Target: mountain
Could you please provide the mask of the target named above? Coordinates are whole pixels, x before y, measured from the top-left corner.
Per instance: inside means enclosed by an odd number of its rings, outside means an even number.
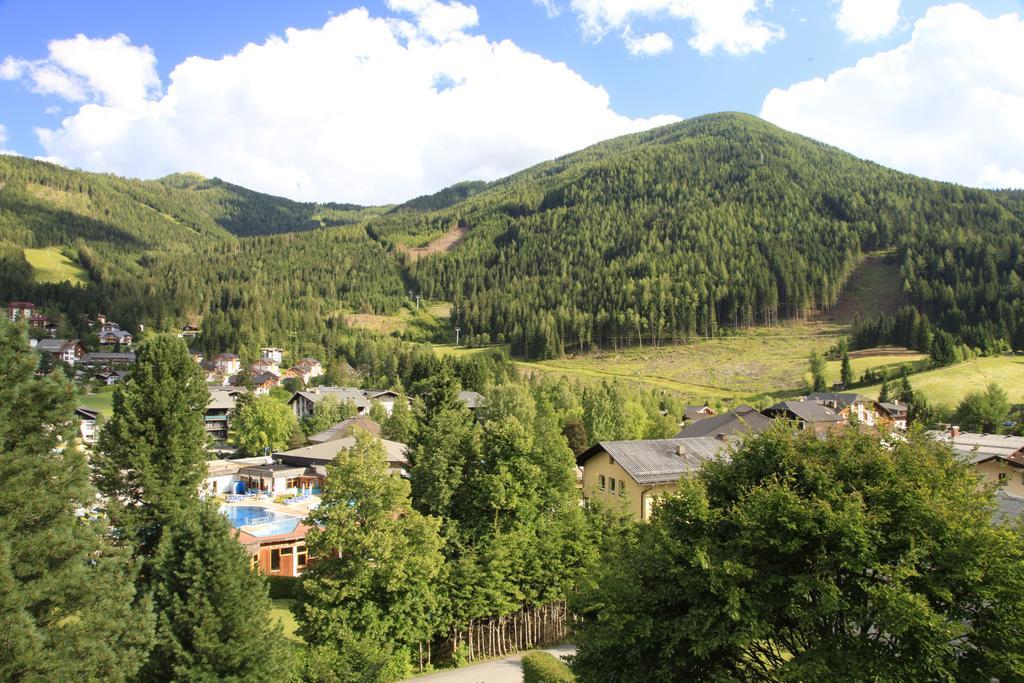
[[[453,301],[453,321],[471,338],[508,341],[517,354],[544,357],[598,345],[657,344],[740,326],[772,323],[832,305],[867,251],[888,250],[901,263],[902,290],[920,313],[972,346],[990,348],[1024,333],[1024,194],[965,188],[898,173],[741,113],[710,115],[603,142],[490,183],[468,182],[390,208],[292,202],[193,174],[177,174],[152,182],[75,171],[15,157],[0,157],[0,297],[31,298],[76,312],[102,308],[128,321],[166,327],[202,317],[207,345],[260,344],[289,337],[318,344],[343,311],[394,313],[410,291]],[[92,283],[82,293],[65,286],[28,283],[22,247],[58,246],[87,269]],[[433,246],[413,261],[406,252],[429,243]]]

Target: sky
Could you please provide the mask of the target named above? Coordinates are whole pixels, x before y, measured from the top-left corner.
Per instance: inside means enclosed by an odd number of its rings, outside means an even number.
[[[901,171],[977,187],[1024,187],[1024,1],[978,0],[958,4],[919,0],[508,0],[376,0],[368,2],[179,0],[173,3],[91,0],[0,0],[0,151],[53,161],[69,167],[149,179],[188,170],[293,199],[377,204],[403,201],[467,179],[492,180],[607,138],[718,111],[744,111]]]

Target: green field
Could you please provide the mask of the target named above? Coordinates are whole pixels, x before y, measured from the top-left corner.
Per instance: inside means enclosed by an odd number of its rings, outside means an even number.
[[[99,411],[104,418],[110,418],[112,415],[112,405],[113,391],[105,390],[99,392],[82,395],[77,396],[77,405],[86,408]]]
[[[995,356],[975,359],[953,366],[931,370],[910,376],[911,382],[915,392],[922,392],[932,404],[954,407],[966,394],[984,389],[988,383],[995,382],[1007,391],[1010,401],[1014,403],[1024,403],[1024,356]],[[858,389],[859,392],[874,396],[879,392],[880,385]]]
[[[88,275],[85,270],[62,253],[58,247],[48,247],[44,248],[24,248],[24,256],[34,270],[34,277],[37,282],[52,283],[69,282],[73,284],[83,286],[88,283]]]
[[[282,625],[285,637],[293,641],[304,643],[304,640],[295,633],[298,627],[297,622],[291,610],[291,606],[295,601],[292,599],[281,598],[272,600],[273,604],[270,615],[271,619]]]

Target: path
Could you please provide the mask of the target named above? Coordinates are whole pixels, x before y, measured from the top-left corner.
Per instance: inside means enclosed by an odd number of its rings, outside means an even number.
[[[521,659],[523,652],[500,659],[490,660],[456,669],[446,670],[407,680],[411,683],[521,683],[522,677]],[[570,644],[563,644],[543,649],[560,658],[575,654],[575,647]]]

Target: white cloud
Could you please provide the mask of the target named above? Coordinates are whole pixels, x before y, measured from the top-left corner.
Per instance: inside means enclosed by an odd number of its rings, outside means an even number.
[[[0,155],[15,155],[18,153],[12,150],[5,149],[4,145],[5,145],[8,139],[8,134],[6,126],[4,124],[0,124]]]
[[[56,129],[36,129],[46,155],[68,165],[141,177],[157,177],[174,171],[193,170],[264,191],[302,199],[372,203],[400,201],[465,179],[493,179],[606,138],[671,122],[675,117],[629,118],[612,111],[606,90],[589,83],[566,66],[525,51],[509,41],[494,42],[461,31],[471,17],[462,9],[448,15],[433,2],[391,0],[392,7],[412,12],[416,22],[372,17],[362,8],[331,18],[321,29],[292,29],[217,60],[192,57],[173,67],[164,94],[126,105],[107,100],[85,102]]]
[[[544,8],[549,18],[557,17],[561,13],[561,9],[555,0],[533,0],[534,4]]]
[[[468,6],[456,1],[445,3],[434,0],[387,0],[388,7],[393,11],[410,13],[415,16],[418,29],[421,33],[440,41],[467,28],[475,27],[479,21],[476,7]]]
[[[782,28],[756,18],[759,0],[572,0],[571,7],[578,15],[581,27],[586,35],[593,39],[599,39],[612,29],[622,29],[628,38],[633,21],[638,18],[654,19],[664,17],[692,21],[694,34],[687,43],[703,55],[713,54],[719,48],[732,55],[742,55],[763,50],[770,41],[785,37]],[[770,7],[770,2],[764,2],[765,6]]]
[[[876,40],[889,35],[898,26],[899,18],[900,0],[841,0],[841,5],[836,18],[836,25],[851,41],[864,42]]]
[[[637,37],[630,34],[623,37],[626,42],[627,49],[633,56],[653,56],[673,50],[673,42],[670,36],[663,32],[658,32]]]
[[[48,45],[49,53],[46,59],[32,61],[8,57],[0,65],[0,79],[13,80],[25,78],[30,82],[33,91],[42,94],[54,94],[73,102],[96,101],[119,107],[141,106],[149,95],[159,92],[160,82],[155,69],[156,57],[148,46],[133,46],[127,36],[119,34],[107,39],[92,39],[80,34],[71,39],[51,41]]]
[[[874,55],[826,76],[769,92],[762,103],[761,116],[779,125],[832,144],[894,168],[932,178],[976,186],[1024,186],[1024,70],[1024,22],[1014,13],[990,19],[964,4],[933,7],[915,24],[911,40],[895,49]]]

